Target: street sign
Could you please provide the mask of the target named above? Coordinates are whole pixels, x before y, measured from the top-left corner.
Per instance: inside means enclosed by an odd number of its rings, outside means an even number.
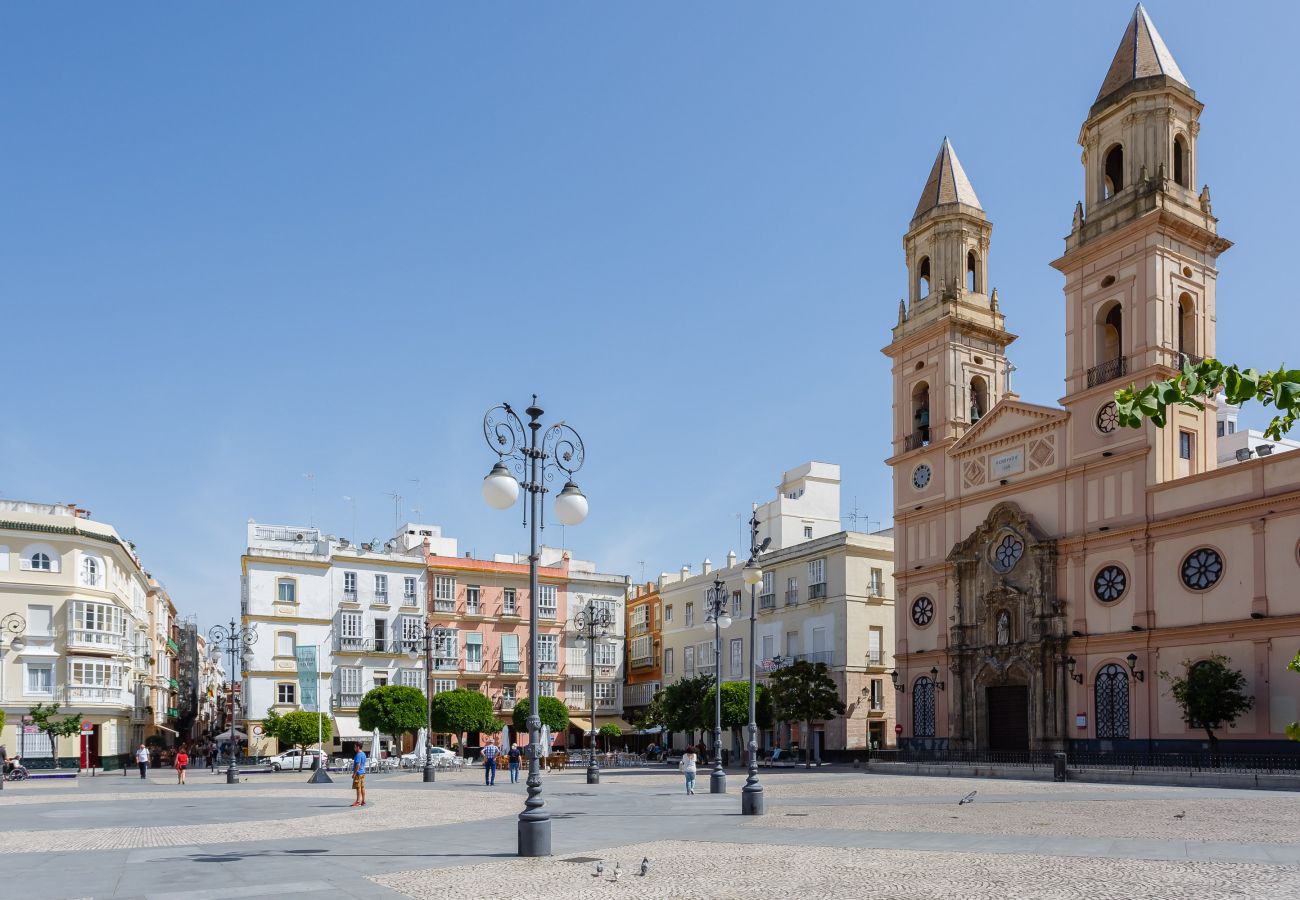
[[[88,734],[93,733],[95,727],[93,723],[84,721],[80,723],[80,730],[82,734]]]
[[[38,727],[31,725],[25,725],[23,728],[23,733],[30,735],[39,734],[40,732]]]
[[[901,736],[903,732],[903,726],[900,724],[895,724],[895,734]]]

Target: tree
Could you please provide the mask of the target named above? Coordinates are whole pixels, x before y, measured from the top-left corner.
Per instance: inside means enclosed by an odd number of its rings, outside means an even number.
[[[80,716],[70,715],[58,720],[59,702],[53,702],[47,708],[42,702],[29,709],[29,714],[35,727],[47,736],[50,743],[55,769],[59,768],[59,760],[57,742],[58,737],[77,735],[80,730]]]
[[[1265,430],[1265,437],[1279,440],[1292,429],[1300,413],[1300,370],[1289,370],[1284,365],[1273,371],[1261,373],[1254,369],[1245,369],[1208,358],[1194,365],[1185,356],[1182,370],[1172,378],[1151,384],[1139,390],[1133,385],[1114,394],[1120,424],[1139,429],[1146,418],[1162,429],[1168,421],[1168,406],[1180,405],[1203,409],[1205,397],[1222,391],[1225,402],[1238,406],[1250,400],[1256,400],[1265,406],[1276,409],[1277,413]]]
[[[747,681],[733,681],[722,683],[722,727],[731,730],[733,736],[744,747],[742,731],[749,723],[749,686]],[[766,685],[756,684],[756,724],[762,729],[770,728],[773,722],[771,697]],[[715,691],[711,686],[704,698],[704,706],[710,727],[713,719],[714,699]]]
[[[550,727],[552,734],[562,734],[567,730],[569,718],[567,706],[555,697],[542,696],[538,698],[538,708],[541,724]],[[528,734],[527,720],[529,713],[529,698],[525,697],[518,701],[513,711],[512,723],[517,734]]]
[[[616,723],[606,723],[599,728],[597,734],[604,739],[605,751],[609,750],[611,740],[622,736],[622,730]]]
[[[711,711],[706,718],[706,709],[712,711],[712,705],[706,707],[705,701],[712,686],[713,679],[707,675],[700,675],[692,678],[680,679],[661,691],[656,699],[660,701],[662,713],[662,724],[672,732],[682,732],[705,728],[707,721],[711,721]]]
[[[430,727],[433,732],[455,734],[459,748],[463,748],[466,732],[477,733],[492,733],[492,726],[496,721],[491,700],[481,692],[465,689],[456,689],[438,693],[432,697]]]
[[[1160,678],[1170,682],[1170,692],[1182,710],[1184,720],[1189,727],[1204,729],[1210,744],[1211,754],[1218,754],[1217,730],[1232,723],[1253,706],[1254,697],[1245,694],[1246,680],[1241,671],[1229,668],[1229,657],[1215,654],[1208,659],[1193,663],[1189,660],[1184,662],[1185,676],[1174,676],[1162,670]]]
[[[358,709],[358,718],[361,728],[368,731],[377,730],[391,736],[396,744],[400,747],[400,735],[408,732],[414,735],[427,724],[427,712],[425,696],[418,688],[402,685],[383,685],[371,689],[362,699]]]
[[[282,716],[273,709],[268,709],[267,715],[262,722],[263,736],[276,738],[282,746],[297,747],[303,751],[299,758],[299,770],[302,770],[309,746],[328,740],[333,737],[332,723],[327,714],[299,710],[290,712]]]
[[[6,715],[4,710],[0,708],[0,731],[4,731],[3,730],[6,720]]]
[[[1286,728],[1286,733],[1291,740],[1300,741],[1300,723],[1290,723]],[[1296,656],[1288,665],[1288,669],[1293,672],[1300,673],[1300,652]],[[2,720],[0,720],[0,725],[2,725]]]
[[[800,660],[776,670],[772,677],[770,689],[775,713],[781,720],[802,722],[805,726],[803,734],[811,736],[812,721],[823,721],[845,713],[846,707],[825,663]],[[811,767],[811,739],[806,749],[806,766]]]

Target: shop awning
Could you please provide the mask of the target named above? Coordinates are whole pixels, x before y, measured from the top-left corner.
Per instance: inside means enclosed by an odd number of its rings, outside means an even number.
[[[336,715],[332,718],[334,722],[334,738],[338,740],[357,741],[367,742],[372,740],[372,734],[361,728],[358,716]]]
[[[161,730],[162,730],[170,733],[177,736],[179,735],[179,732],[166,726],[160,725],[160,724],[155,726]]]
[[[591,731],[591,720],[587,718],[571,716],[569,720],[569,727],[578,729],[585,733]]]

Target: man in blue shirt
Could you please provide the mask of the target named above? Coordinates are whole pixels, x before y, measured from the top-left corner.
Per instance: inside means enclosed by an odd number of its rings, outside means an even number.
[[[496,744],[496,739],[492,737],[482,751],[484,760],[485,772],[485,784],[489,786],[493,786],[495,782],[495,776],[497,768],[497,758],[500,751]]]
[[[365,780],[367,757],[360,745],[358,745],[354,760],[354,768],[352,780],[352,785],[356,795],[356,799],[352,805],[353,807],[366,805],[364,781]]]

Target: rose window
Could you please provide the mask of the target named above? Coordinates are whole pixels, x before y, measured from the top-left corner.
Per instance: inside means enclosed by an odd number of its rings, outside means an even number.
[[[1183,583],[1192,590],[1205,590],[1215,585],[1221,578],[1224,566],[1221,558],[1217,551],[1209,548],[1201,548],[1189,554],[1182,564],[1181,575]]]

